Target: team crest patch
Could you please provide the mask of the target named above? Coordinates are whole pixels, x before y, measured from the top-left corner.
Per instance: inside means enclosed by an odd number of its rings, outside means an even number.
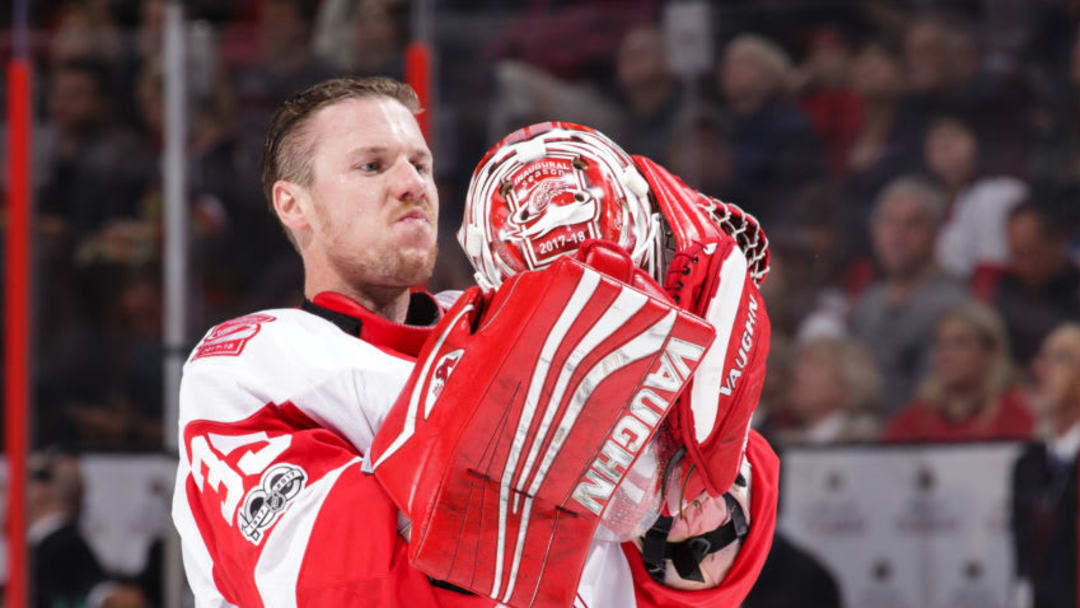
[[[429,398],[433,398],[438,397],[449,378],[454,368],[464,352],[464,349],[458,349],[442,356],[434,366],[435,371],[432,378],[429,390]]]
[[[301,492],[307,480],[307,475],[304,470],[297,466],[283,463],[273,466],[263,474],[260,485],[251,489],[244,498],[243,505],[238,514],[239,529],[244,538],[257,546],[264,536],[264,531],[276,522],[290,502]]]
[[[263,314],[251,314],[227,321],[213,328],[210,332],[197,347],[192,360],[213,356],[237,356],[241,354],[247,342],[259,332],[262,324],[276,320],[275,317]]]

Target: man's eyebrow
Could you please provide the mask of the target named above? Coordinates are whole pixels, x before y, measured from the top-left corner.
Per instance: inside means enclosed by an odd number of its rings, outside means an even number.
[[[362,146],[352,149],[347,153],[349,157],[354,157],[366,154],[380,154],[388,152],[392,148],[385,146]],[[430,160],[433,156],[429,149],[422,148],[415,148],[409,151],[410,156],[419,157]]]
[[[389,149],[384,146],[363,146],[352,149],[348,152],[348,156],[355,156],[367,153],[381,153],[385,152]]]

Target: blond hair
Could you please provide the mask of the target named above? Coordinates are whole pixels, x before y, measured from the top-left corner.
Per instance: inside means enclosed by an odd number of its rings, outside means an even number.
[[[841,410],[847,413],[869,413],[876,414],[880,403],[883,378],[870,351],[861,343],[856,340],[830,337],[810,338],[798,345],[797,357],[825,357],[834,362],[844,385],[845,397]]]
[[[980,302],[971,301],[948,311],[937,322],[938,329],[946,322],[959,321],[974,330],[981,345],[984,349],[991,352],[991,359],[987,371],[983,376],[984,381],[981,389],[988,404],[996,401],[1013,383],[1013,367],[1010,357],[1010,347],[1005,325],[1000,315],[992,308]],[[932,404],[940,404],[944,396],[944,389],[934,373],[930,373],[919,389],[918,394],[921,399]],[[986,415],[992,414],[987,407]]]
[[[740,34],[730,41],[725,50],[725,56],[730,56],[736,53],[746,54],[767,74],[769,88],[771,92],[787,90],[792,70],[792,63],[786,52],[777,44],[768,38],[755,34]]]

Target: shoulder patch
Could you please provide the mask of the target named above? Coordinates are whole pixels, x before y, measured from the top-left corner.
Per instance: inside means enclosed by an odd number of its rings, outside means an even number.
[[[196,348],[191,360],[214,356],[239,356],[249,340],[259,332],[262,324],[275,321],[276,317],[264,314],[251,314],[229,320],[214,327]]]
[[[288,505],[303,489],[308,478],[306,472],[300,467],[286,463],[281,463],[272,467],[263,474],[260,485],[253,488],[246,494],[242,507],[238,515],[239,529],[244,538],[257,546],[262,539],[263,531],[275,523]]]

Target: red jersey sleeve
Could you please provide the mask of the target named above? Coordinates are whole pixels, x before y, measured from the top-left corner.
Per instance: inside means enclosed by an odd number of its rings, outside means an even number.
[[[226,603],[242,606],[489,606],[491,601],[432,586],[424,575],[407,564],[407,544],[398,532],[398,511],[373,477],[362,470],[362,456],[345,440],[314,422],[292,404],[268,405],[248,418],[234,422],[195,420],[185,425],[182,439],[191,466],[182,486],[198,535],[210,558],[212,582]]]

